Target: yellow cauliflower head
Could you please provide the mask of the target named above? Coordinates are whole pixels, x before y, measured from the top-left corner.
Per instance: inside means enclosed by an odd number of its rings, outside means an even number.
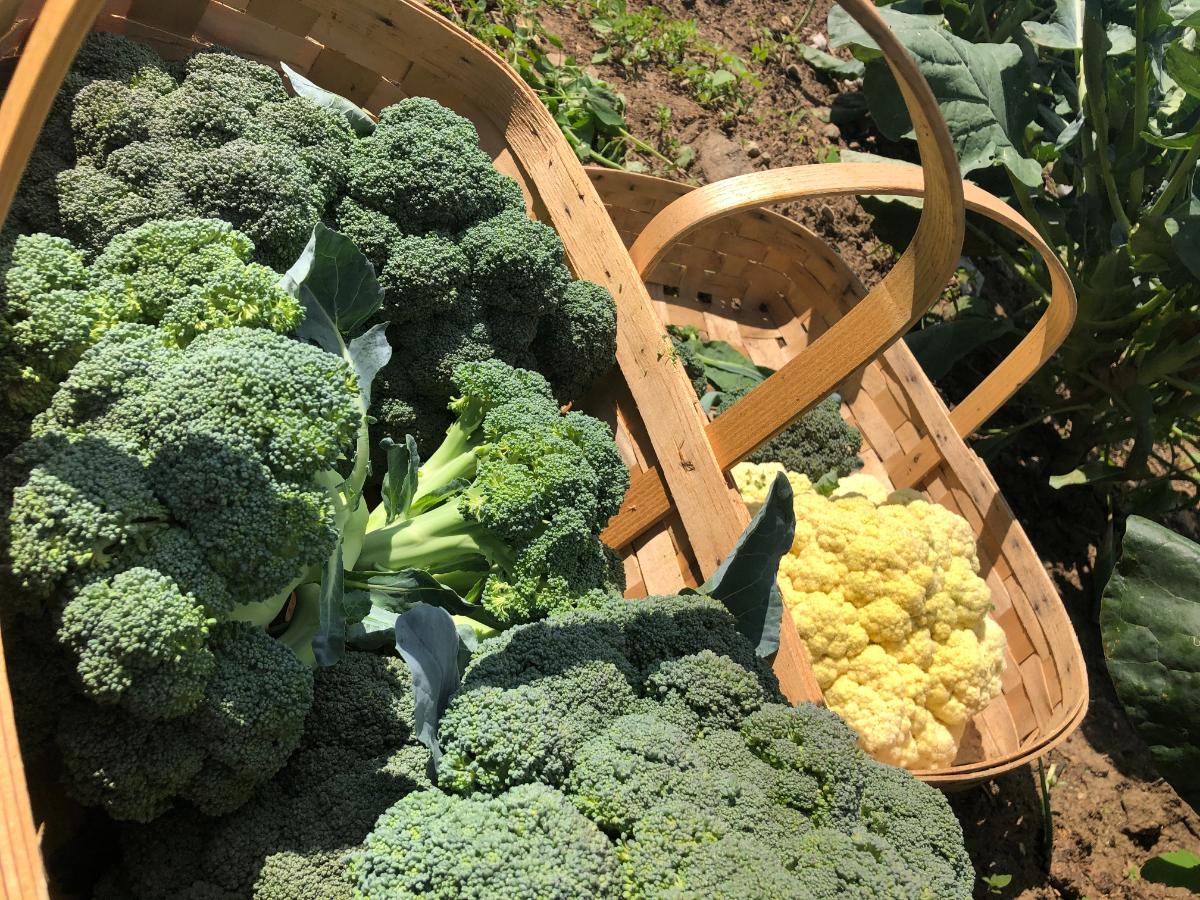
[[[805,476],[787,473],[795,495],[796,532],[790,552],[780,564],[779,585],[800,637],[805,641],[827,703],[858,731],[863,748],[882,762],[914,768],[940,768],[952,764],[967,723],[999,693],[1005,645],[1003,630],[986,615],[991,607],[990,590],[980,575],[973,531],[966,520],[911,490],[893,491],[863,472],[843,478],[829,496],[822,495]],[[741,463],[732,472],[746,505],[758,509],[781,465]]]

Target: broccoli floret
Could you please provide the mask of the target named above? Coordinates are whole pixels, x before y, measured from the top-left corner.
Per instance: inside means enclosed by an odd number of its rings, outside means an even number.
[[[210,816],[232,811],[246,801],[258,785],[274,776],[296,747],[312,700],[312,672],[284,646],[250,624],[234,622],[215,625],[207,645],[215,664],[199,704],[185,716],[164,720],[144,718],[84,702],[63,715],[57,737],[64,764],[68,790],[83,804],[102,806],[114,818],[148,822],[165,812],[176,800],[184,797]]]
[[[6,350],[0,372],[5,401],[15,415],[30,416],[45,408],[58,384],[89,346],[120,321],[162,325],[167,341],[181,347],[203,331],[240,325],[284,332],[294,329],[303,315],[297,300],[279,285],[279,275],[264,266],[247,262],[253,248],[248,238],[225,223],[207,218],[172,222],[154,220],[116,237],[89,267],[84,252],[66,240],[41,234],[16,238],[9,265],[4,273],[0,320],[0,342]]]
[[[769,704],[747,717],[742,727],[742,733],[747,745],[755,755],[782,772],[777,789],[780,801],[805,813],[815,825],[839,827],[857,820],[865,779],[862,763],[863,756],[857,745],[857,735],[832,711],[805,702],[794,709],[778,704]]]
[[[598,383],[614,366],[616,355],[616,311],[612,295],[602,286],[580,279],[570,283],[563,292],[560,304],[537,322],[537,334],[531,348],[540,368],[555,387],[556,396],[563,402],[578,400],[592,384]]]
[[[349,900],[353,890],[343,877],[345,854],[361,843],[383,811],[406,794],[431,787],[426,774],[429,752],[412,738],[413,704],[410,672],[401,660],[350,651],[337,665],[315,671],[313,700],[300,745],[285,767],[236,812],[213,820],[183,806],[147,826],[127,826],[122,833],[125,879],[133,896],[145,900],[167,897],[252,897],[258,900]]]
[[[288,267],[302,249],[313,226],[342,187],[354,142],[345,118],[304,98],[289,97],[276,73],[268,67],[223,52],[201,51],[188,61],[180,84],[142,47],[128,65],[109,66],[109,77],[78,75],[85,87],[73,86],[72,119],[79,164],[57,176],[58,207],[65,233],[89,254],[99,251],[111,238],[151,218],[217,217],[246,233],[253,242],[255,259],[281,269]]]
[[[753,672],[726,657],[717,655],[712,650],[703,650],[696,654],[665,661],[646,680],[646,693],[665,705],[679,705],[695,714],[705,729],[736,729],[748,714],[759,709],[767,699],[760,682]]]
[[[183,347],[202,331],[235,326],[262,327],[283,334],[294,330],[304,314],[297,300],[280,285],[277,272],[249,260],[254,248],[250,239],[225,222],[214,219],[191,219],[176,221],[155,220],[115,238],[97,258],[91,270],[99,292],[114,294],[121,319],[160,325],[174,344]]]
[[[439,784],[446,790],[462,792],[481,790],[493,793],[513,785],[535,781],[560,786],[570,768],[580,746],[605,723],[633,706],[636,697],[624,672],[610,661],[585,661],[560,674],[541,678],[532,684],[511,683],[505,678],[472,677],[451,703],[439,725],[446,742],[438,770]]]
[[[632,714],[616,719],[602,732],[584,743],[575,755],[572,768],[564,789],[576,806],[603,829],[614,834],[629,831],[637,820],[675,791],[691,766],[688,748],[692,735],[649,712]]]
[[[687,375],[698,397],[703,398],[709,389],[704,363],[700,357],[699,350],[702,340],[699,330],[694,326],[667,325],[667,331],[675,356]]]
[[[837,477],[844,477],[862,466],[862,462],[857,455],[861,449],[862,437],[859,431],[845,421],[840,414],[840,396],[833,394],[826,398],[769,441],[754,450],[745,460],[755,463],[777,462],[793,472],[805,475],[815,482],[831,471]],[[711,363],[718,366],[732,355],[745,368],[769,375],[771,370],[755,366],[750,359],[741,356],[730,346],[721,342],[705,342],[696,326],[669,326],[667,330],[677,357],[689,378],[698,397],[704,398],[710,391],[706,368],[706,353],[711,344],[719,344],[722,354]],[[732,390],[717,391],[713,399],[712,414],[718,417],[757,385]]]
[[[507,208],[523,207],[523,200],[515,184],[495,171],[488,156],[480,149],[477,132],[471,122],[428,98],[408,98],[383,110],[374,133],[355,143],[347,183],[349,194],[362,204],[387,214],[411,234],[439,230],[455,231]]]
[[[165,722],[139,718],[80,700],[64,710],[56,737],[63,765],[63,774],[68,792],[82,804],[102,807],[114,818],[148,823],[168,810],[177,797],[200,772],[204,765],[206,750],[191,731],[170,720]]]
[[[805,475],[814,481],[831,472],[837,477],[844,477],[862,466],[862,460],[857,456],[862,446],[862,434],[843,419],[840,413],[840,396],[834,394],[827,397],[778,435],[756,449],[745,460],[754,463],[777,462],[790,471]],[[733,391],[721,394],[714,408],[716,415],[720,415],[748,391]]]
[[[836,900],[847,897],[873,897],[891,900],[919,900],[932,896],[920,870],[911,870],[892,845],[875,835],[860,829],[847,832],[821,827],[800,836],[796,848],[795,874],[803,896],[815,900]],[[969,890],[966,894],[953,896],[970,896]]]
[[[860,803],[860,815],[863,826],[871,833],[887,840],[913,872],[920,873],[936,899],[970,897],[974,879],[973,867],[964,847],[961,827],[943,794],[934,788],[918,780],[904,770],[866,759],[864,763],[865,783]]]
[[[375,573],[420,569],[447,580],[468,597],[477,597],[482,622],[505,625],[540,618],[551,611],[596,602],[623,589],[623,571],[597,537],[619,506],[629,478],[606,426],[598,422],[584,424],[579,415],[562,417],[543,376],[493,361],[457,367],[454,378],[461,395],[450,404],[457,416],[439,447],[421,466],[415,493],[407,510],[389,510],[382,504],[372,513],[350,583],[367,584]]]
[[[780,900],[809,898],[772,849],[744,833],[732,828],[719,817],[682,801],[675,800],[658,805],[639,819],[628,836],[621,841],[618,849],[624,874],[624,896],[633,900],[666,897],[694,900],[725,897],[729,900]]]
[[[181,591],[173,579],[148,568],[132,568],[113,577],[89,583],[64,606],[57,639],[73,653],[83,693],[99,704],[121,704],[136,716],[149,719],[176,717],[192,710],[200,701],[216,664],[207,642],[210,621],[194,597]]]
[[[391,807],[379,820],[362,847],[351,854],[348,872],[358,898],[432,897],[453,900],[463,897],[527,898],[621,897],[621,878],[616,854],[608,839],[558,792],[541,784],[520,785],[497,797],[461,798],[430,791],[410,795]]]

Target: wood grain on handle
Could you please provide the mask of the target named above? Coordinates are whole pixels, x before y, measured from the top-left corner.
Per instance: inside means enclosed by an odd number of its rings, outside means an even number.
[[[1032,245],[1042,259],[1048,271],[1051,284],[1050,302],[1039,321],[1011,352],[980,384],[949,413],[949,420],[961,438],[971,435],[1038,370],[1059,347],[1073,326],[1077,309],[1076,295],[1069,276],[1055,252],[1044,241],[1033,226],[1006,203],[975,185],[966,182],[964,195],[968,210],[981,214],[1007,228]],[[889,467],[895,487],[910,487],[923,478],[937,463],[939,455],[931,438],[925,435],[918,445]],[[919,197],[919,191],[906,190],[897,192]]]
[[[0,222],[6,216],[49,109],[78,48],[102,6],[104,0],[47,0],[33,27],[0,108]],[[0,861],[0,889],[4,898],[44,898],[49,897],[31,808],[0,642],[0,755]]]

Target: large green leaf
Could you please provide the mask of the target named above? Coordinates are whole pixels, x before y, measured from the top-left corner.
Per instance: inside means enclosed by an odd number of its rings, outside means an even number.
[[[1119,697],[1136,729],[1149,747],[1160,773],[1188,803],[1200,810],[1200,545],[1148,520],[1134,516],[1129,518],[1120,558],[1104,592],[1100,619],[1106,663]]]
[[[935,381],[945,376],[956,363],[984,346],[1014,334],[1018,331],[1009,319],[1001,317],[989,317],[974,315],[937,322],[920,329],[909,332],[905,337],[905,342],[929,378]]]
[[[1082,46],[1084,13],[1084,0],[1056,0],[1054,13],[1050,22],[1025,22],[1022,27],[1031,41],[1041,46],[1053,49],[1068,50],[1080,50]]]
[[[776,581],[780,561],[791,547],[796,525],[792,488],[782,471],[776,477],[763,503],[727,557],[699,591],[721,601],[737,621],[737,629],[754,643],[759,656],[769,656],[778,649],[782,616],[782,599]]]
[[[940,16],[912,15],[885,6],[878,11],[918,63],[938,101],[953,140],[963,174],[1001,163],[1023,183],[1032,187],[1042,185],[1041,167],[1036,160],[1025,157],[1020,149],[1022,135],[1033,114],[1026,94],[1033,76],[1016,44],[973,44],[954,35],[944,27]],[[878,46],[838,7],[829,14],[828,34],[831,45],[847,45],[867,64],[864,87],[875,122],[887,138],[896,140],[910,133],[912,126],[895,80],[879,56]]]

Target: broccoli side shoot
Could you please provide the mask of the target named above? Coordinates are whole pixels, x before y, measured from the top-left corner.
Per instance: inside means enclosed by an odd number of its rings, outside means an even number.
[[[619,508],[629,480],[607,425],[578,413],[561,414],[544,377],[494,360],[457,367],[453,377],[459,393],[450,406],[456,416],[439,447],[421,464],[415,492],[406,509],[393,511],[384,503],[372,511],[355,570],[347,575],[348,584],[386,589],[386,575],[420,568],[454,589],[479,611],[480,622],[502,626],[543,617],[552,611],[597,603],[624,588],[620,562],[599,540],[600,531]]]

